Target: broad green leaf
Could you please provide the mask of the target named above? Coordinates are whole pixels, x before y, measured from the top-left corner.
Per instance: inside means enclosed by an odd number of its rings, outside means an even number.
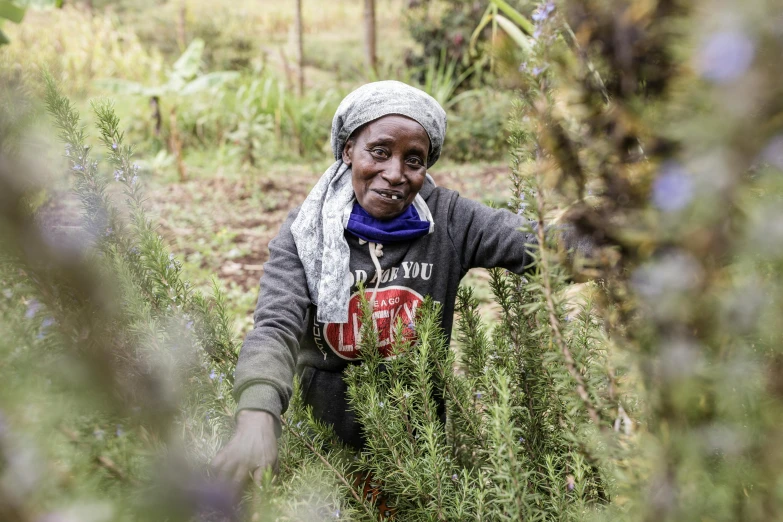
[[[158,87],[147,87],[139,83],[120,79],[110,79],[103,79],[95,80],[94,84],[100,88],[115,94],[126,95],[160,96],[163,94],[162,89]]]
[[[197,74],[201,65],[201,60],[205,46],[205,42],[199,38],[193,40],[183,53],[172,66],[172,75],[176,76],[186,81],[194,78]]]
[[[24,17],[25,11],[24,9],[15,5],[11,2],[7,0],[0,0],[0,17],[11,21],[15,23],[20,23]]]
[[[510,20],[497,13],[494,18],[499,26],[516,42],[521,49],[528,51],[531,47],[530,37],[526,35]]]
[[[503,0],[491,0],[491,2],[497,6],[506,16],[524,31],[527,35],[532,36],[535,30],[534,24],[527,19],[520,13],[506,2]]]
[[[471,36],[470,41],[470,48],[471,52],[475,49],[475,45],[478,38],[481,32],[492,19],[493,13],[493,7],[496,13],[496,8],[491,3],[485,11],[479,24],[474,31]]]
[[[203,91],[239,77],[239,73],[230,71],[225,72],[213,72],[198,77],[185,85],[179,94],[184,95],[188,95]]]

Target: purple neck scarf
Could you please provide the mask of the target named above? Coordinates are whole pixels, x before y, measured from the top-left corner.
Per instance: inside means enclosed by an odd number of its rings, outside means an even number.
[[[368,242],[382,243],[405,241],[415,239],[427,235],[430,230],[430,222],[422,220],[412,203],[401,215],[389,220],[380,220],[373,217],[362,208],[359,203],[355,201],[349,219],[345,228],[354,235]]]

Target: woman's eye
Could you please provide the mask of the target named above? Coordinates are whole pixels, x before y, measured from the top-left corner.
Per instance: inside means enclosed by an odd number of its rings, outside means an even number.
[[[423,164],[423,162],[418,158],[417,158],[413,157],[415,158],[411,158],[407,161],[411,164],[415,166],[422,166]]]
[[[372,149],[372,153],[379,156],[384,156],[386,155],[386,151],[384,149],[378,148]]]

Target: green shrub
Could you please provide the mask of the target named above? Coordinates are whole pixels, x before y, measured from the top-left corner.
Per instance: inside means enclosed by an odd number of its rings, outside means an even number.
[[[508,125],[509,115],[512,105],[512,97],[505,93],[483,89],[473,95],[466,97],[457,103],[454,109],[449,115],[447,137],[444,144],[443,157],[453,161],[462,162],[496,161],[505,157],[508,150]]]

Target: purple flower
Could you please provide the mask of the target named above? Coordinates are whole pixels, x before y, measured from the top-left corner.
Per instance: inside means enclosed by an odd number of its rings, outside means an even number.
[[[36,299],[32,299],[28,302],[25,314],[25,318],[29,319],[33,318],[41,307],[40,303]]]
[[[380,401],[378,405],[379,405],[380,408],[383,408],[384,406],[384,402],[382,401]]]
[[[209,375],[209,377],[212,381],[213,380],[216,378],[217,374],[214,369],[212,369]]]
[[[778,169],[783,170],[783,133],[771,139],[762,153],[762,159]]]
[[[123,171],[120,169],[116,170],[115,169],[114,175],[115,181],[119,181],[123,179]]]
[[[77,164],[73,166],[73,170],[78,171],[83,171],[83,167],[81,165]]]
[[[117,151],[118,145],[115,141],[112,145],[112,149]]]
[[[455,472],[455,474],[453,474],[451,478],[452,478],[452,480],[456,482],[457,480],[458,482],[458,476]]]
[[[191,320],[186,323],[186,328],[189,330],[193,330],[194,322],[195,321]]]
[[[481,399],[483,395],[482,392],[476,392],[475,396],[477,397],[475,398]]]
[[[549,14],[539,8],[532,15],[532,19],[536,22],[542,22],[546,20]]]
[[[138,175],[134,174],[131,179],[130,182],[131,186],[135,186],[138,180]]]
[[[743,33],[735,31],[726,31],[713,34],[702,46],[698,55],[698,62],[697,66],[702,76],[707,79],[719,83],[724,83],[736,79],[744,74],[752,64],[755,53],[755,43]]]
[[[121,437],[125,434],[124,433],[121,423],[116,426],[116,431],[115,433],[117,437]]]
[[[685,207],[691,200],[693,196],[693,184],[689,175],[682,166],[674,162],[667,162],[662,166],[660,174],[654,181],[652,199],[654,204],[660,209],[666,212],[670,212],[677,211]]]

